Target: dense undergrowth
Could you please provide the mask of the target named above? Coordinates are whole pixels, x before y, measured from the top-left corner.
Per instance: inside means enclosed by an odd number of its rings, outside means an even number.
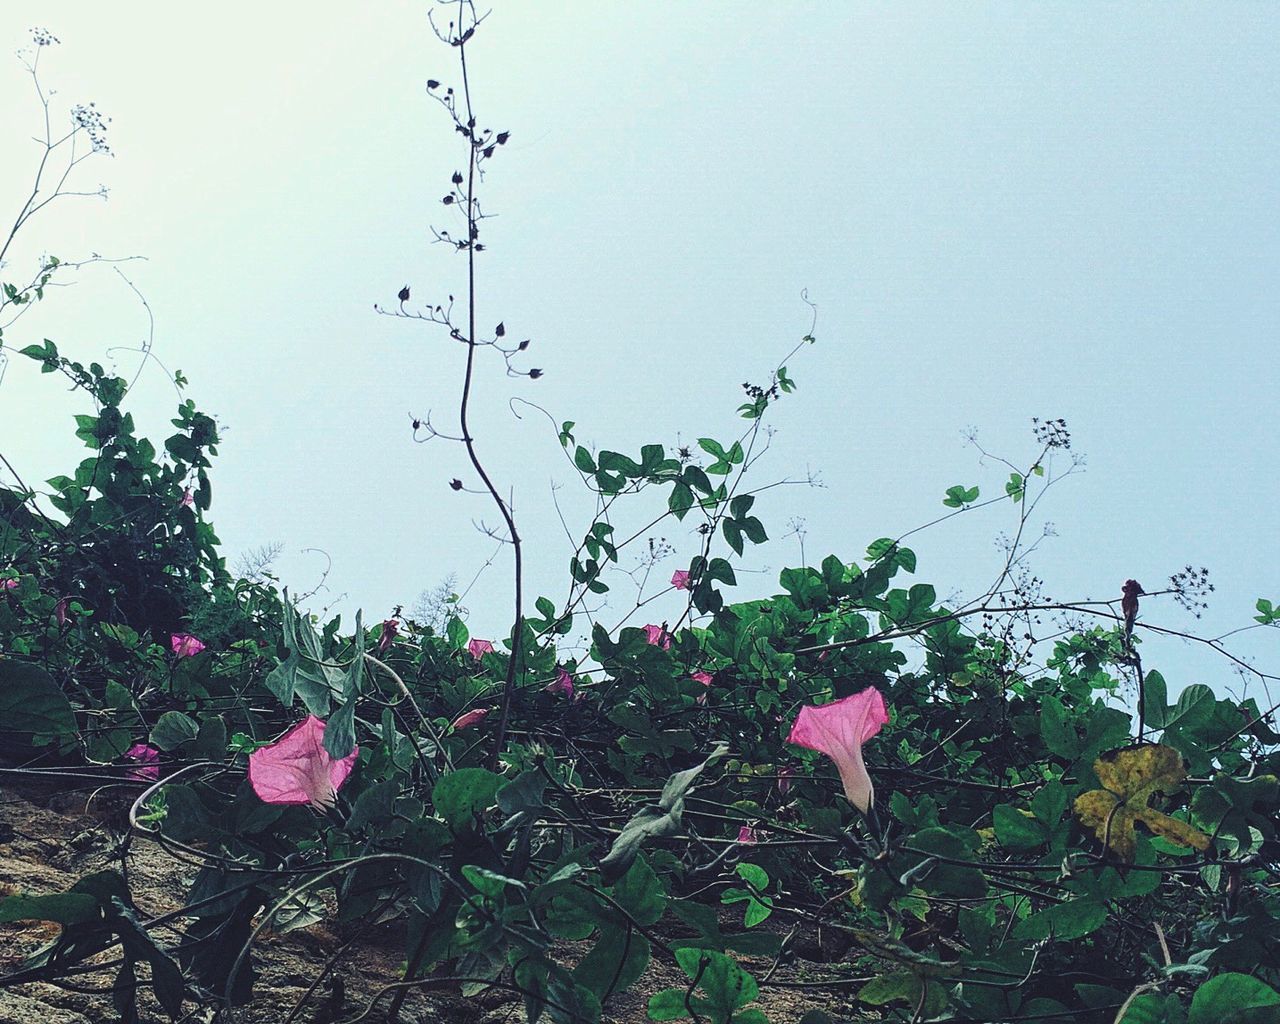
[[[216,423],[185,401],[163,445],[136,436],[123,379],[66,358],[48,340],[22,351],[86,396],[75,428],[89,455],[45,489],[0,485],[0,750],[11,774],[86,765],[137,791],[130,824],[198,868],[175,938],[135,908],[123,871],[86,876],[69,893],[12,893],[0,901],[0,920],[55,921],[62,932],[0,985],[112,964],[121,1019],[134,1020],[139,976],[171,1016],[253,999],[255,938],[317,922],[333,904],[340,922],[393,918],[406,925],[404,986],[386,992],[377,1010],[394,1015],[407,985],[510,990],[533,1019],[590,1023],[657,958],[680,966],[688,981],[650,998],[651,1019],[750,1024],[767,1019],[754,1002],[774,971],[752,977],[738,955],[789,961],[800,937],[822,929],[846,937],[848,954],[821,967],[814,983],[852,992],[873,1020],[1204,1023],[1280,1020],[1279,740],[1269,709],[1192,684],[1170,700],[1158,669],[1141,664],[1143,624],[1135,602],[1045,602],[1022,571],[1016,544],[991,591],[954,608],[941,602],[910,548],[892,539],[781,572],[774,595],[735,602],[735,564],[769,533],[747,473],[770,407],[795,387],[784,366],[747,396],[742,436],[674,452],[654,443],[631,455],[581,446],[566,422],[559,442],[599,507],[570,565],[567,596],[518,610],[507,638],[477,639],[456,614],[434,627],[405,617],[349,627],[301,611],[268,575],[246,581],[228,572],[209,518]],[[628,544],[611,526],[619,501],[695,528],[700,550],[671,577],[675,618],[641,628],[592,626],[589,649],[570,656],[556,645],[583,624]],[[1024,522],[1071,441],[1058,422],[1036,425],[1037,449],[998,499]],[[793,728],[802,709],[845,700],[862,717],[832,724],[827,757]],[[503,142],[448,104],[475,158]],[[1202,576],[1177,574],[1163,593],[1198,601]],[[977,488],[952,487],[944,501],[959,515],[979,506]],[[870,690],[883,697],[887,722],[867,719]],[[1270,605],[1259,601],[1259,625],[1276,621]],[[8,302],[37,298],[15,287]]]

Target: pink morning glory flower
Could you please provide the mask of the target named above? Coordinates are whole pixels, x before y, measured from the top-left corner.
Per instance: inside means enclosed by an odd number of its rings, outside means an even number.
[[[691,674],[690,678],[695,681],[700,683],[705,687],[709,687],[714,679],[714,674],[703,671],[699,671]],[[703,693],[697,697],[696,703],[704,706],[707,702],[707,694]]]
[[[185,508],[194,506],[194,498],[193,493],[190,488],[185,488],[182,497],[180,500],[179,506]]]
[[[460,731],[476,725],[481,722],[487,717],[491,710],[490,708],[477,708],[458,716],[451,724],[452,731]]]
[[[672,644],[672,638],[663,627],[650,624],[643,627],[646,635],[646,642],[650,645],[660,646],[664,650],[669,650]]]
[[[348,778],[359,756],[358,746],[343,759],[334,759],[324,748],[325,722],[312,714],[288,731],[278,740],[251,753],[249,759],[249,779],[255,793],[264,803],[286,805],[309,805],[320,812],[335,806],[337,791]]]
[[[162,752],[156,748],[144,743],[136,743],[124,755],[127,759],[141,763],[139,767],[128,772],[129,777],[144,780],[155,780],[159,778],[160,770],[158,764]]]
[[[794,774],[794,769],[789,766],[784,766],[779,769],[777,775],[777,787],[780,796],[786,796],[791,786],[791,779]]]
[[[171,648],[174,654],[180,658],[189,657],[196,655],[203,651],[206,646],[202,641],[193,635],[183,634],[172,634],[171,639]]]
[[[690,590],[690,573],[686,570],[676,570],[673,574],[670,581],[674,588],[680,590]]]
[[[69,617],[68,613],[69,597],[64,596],[59,600],[55,606],[54,613],[55,621],[60,628],[67,623]]]
[[[20,581],[16,578],[7,578],[9,579],[0,580],[0,590],[10,590],[15,589],[20,585]]]
[[[571,701],[574,697],[574,687],[572,675],[562,667],[557,667],[556,678],[544,688],[545,692],[564,696]]]
[[[474,659],[478,661],[487,653],[494,653],[495,648],[492,642],[488,640],[478,639],[472,639],[468,644],[467,650]]]
[[[740,829],[737,839],[738,844],[753,845],[758,842],[758,837],[754,828],[750,826],[744,825]]]
[[[873,787],[863,759],[862,745],[876,735],[888,720],[887,709],[882,695],[873,686],[854,695],[819,706],[807,705],[802,707],[787,741],[826,754],[836,763],[847,799],[864,814],[869,811],[874,801]]]
[[[382,626],[382,630],[377,649],[377,657],[382,658],[385,654],[398,634],[398,630],[399,624],[396,618],[391,618],[383,621]]]

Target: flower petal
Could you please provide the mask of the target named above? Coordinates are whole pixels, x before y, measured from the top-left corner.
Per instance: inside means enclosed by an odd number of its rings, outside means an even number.
[[[312,714],[273,743],[252,752],[249,761],[249,779],[256,794],[266,803],[286,805],[309,804],[318,809],[332,807],[336,800],[336,792],[349,776],[359,756],[358,746],[342,759],[333,759],[324,748],[323,742],[326,724]]]
[[[882,694],[873,687],[851,696],[820,706],[807,705],[801,709],[788,738],[789,742],[823,753],[832,758],[840,773],[846,796],[860,810],[866,813],[874,802],[873,787],[863,759],[862,744],[876,735],[889,718]]]

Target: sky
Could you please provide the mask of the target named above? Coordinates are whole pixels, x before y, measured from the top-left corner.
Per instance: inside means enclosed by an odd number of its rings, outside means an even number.
[[[487,250],[479,261],[479,321],[525,339],[542,379],[507,378],[500,361],[482,358],[471,418],[480,453],[513,502],[526,544],[530,595],[564,596],[570,540],[588,525],[592,508],[545,417],[575,421],[578,442],[634,454],[642,443],[736,437],[742,381],[761,383],[811,325],[803,292],[817,305],[816,341],[788,363],[799,389],[770,412],[775,432],[754,481],[815,480],[766,490],[756,506],[773,539],[744,562],[742,597],[771,592],[780,568],[800,563],[799,522],[807,560],[860,558],[869,542],[936,519],[953,483],[999,495],[1009,470],[971,445],[1021,464],[1035,456],[1031,417],[1064,417],[1083,462],[1038,505],[1032,536],[1053,523],[1030,564],[1055,600],[1116,599],[1127,576],[1154,590],[1185,564],[1208,566],[1217,588],[1200,623],[1165,598],[1143,606],[1152,623],[1214,635],[1249,624],[1256,598],[1280,599],[1274,407],[1280,259],[1280,68],[1267,41],[1280,37],[1275,5],[1108,4],[496,3],[467,50],[479,122],[513,133],[483,182]],[[211,516],[230,556],[280,542],[276,573],[297,591],[325,583],[316,600],[376,619],[456,574],[476,635],[497,635],[508,624],[509,555],[480,530],[498,519],[482,497],[448,489],[451,477],[475,483],[459,445],[412,442],[410,415],[454,424],[463,351],[436,328],[376,315],[405,283],[432,303],[463,289],[464,260],[431,240],[430,226],[454,227],[440,200],[464,151],[424,82],[457,83],[456,54],[431,35],[425,0],[338,5],[228,1],[213,9],[141,0],[109,8],[91,0],[9,1],[1,43],[16,51],[40,25],[62,40],[40,57],[55,116],[91,99],[109,116],[113,155],[80,166],[81,186],[109,185],[109,200],[66,198],[33,221],[7,272],[29,268],[40,253],[145,258],[87,270],[5,334],[12,349],[50,336],[66,353],[135,370],[149,306],[157,360],[191,379],[187,394],[224,427]],[[29,480],[63,473],[80,458],[69,417],[79,404],[19,357],[0,386],[0,448]],[[945,596],[975,594],[994,577],[1017,510],[1005,502],[913,536],[920,576]],[[17,209],[34,172],[41,111],[21,63],[0,58],[0,200]],[[1227,664],[1194,644],[1152,638],[1143,655],[1177,690],[1193,681],[1242,692]],[[131,406],[143,430],[164,437],[177,395],[154,366],[141,375]],[[621,575],[600,621],[640,624],[673,612],[673,594],[634,610],[636,588]],[[692,520],[650,531],[677,551],[655,569],[640,600],[687,560],[697,539]],[[1267,670],[1277,667],[1275,632],[1256,629],[1232,638],[1233,650]],[[650,495],[618,522],[638,529],[660,506]]]

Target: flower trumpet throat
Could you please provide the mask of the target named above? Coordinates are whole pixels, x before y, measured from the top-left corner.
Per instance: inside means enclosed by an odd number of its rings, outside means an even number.
[[[883,696],[873,686],[851,696],[821,706],[807,705],[802,707],[788,738],[788,742],[825,754],[833,760],[839,772],[847,798],[862,814],[869,814],[874,804],[874,792],[872,782],[865,766],[862,751],[863,744],[876,735],[889,718]]]

